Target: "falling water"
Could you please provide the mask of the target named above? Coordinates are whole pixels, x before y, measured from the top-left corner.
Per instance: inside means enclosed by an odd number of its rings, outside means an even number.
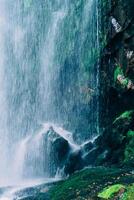
[[[9,184],[13,184],[27,177],[31,178],[55,176],[58,167],[54,162],[51,150],[55,136],[47,134],[51,127],[61,137],[68,141],[71,149],[76,149],[80,147],[74,141],[75,137],[79,143],[83,140],[98,135],[97,126],[95,120],[98,115],[98,104],[96,103],[98,99],[98,78],[99,74],[98,65],[96,61],[98,53],[98,20],[96,16],[97,6],[97,0],[87,0],[83,2],[76,0],[43,0],[0,0],[0,101],[0,185],[4,185],[3,181]],[[62,128],[64,126],[72,132],[66,131]]]

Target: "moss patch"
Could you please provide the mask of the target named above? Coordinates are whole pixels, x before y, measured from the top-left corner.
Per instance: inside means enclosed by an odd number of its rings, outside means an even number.
[[[126,188],[126,191],[121,199],[122,200],[133,200],[134,198],[134,184],[129,186]]]
[[[116,184],[111,186],[107,188],[106,188],[101,192],[98,194],[98,197],[103,199],[107,199],[111,198],[118,192],[123,188],[125,188],[125,186],[121,184]]]
[[[76,173],[70,177],[68,179],[61,182],[57,183],[57,185],[50,189],[49,193],[50,197],[51,200],[64,200],[91,199],[95,200],[98,198],[97,196],[100,191],[102,191],[105,186],[106,188],[110,185],[115,185],[114,187],[110,188],[110,192],[114,193],[119,191],[117,190],[125,186],[123,185],[129,184],[134,182],[134,178],[133,175],[128,173],[123,170],[117,169],[113,169],[101,167],[102,168],[98,167],[100,168],[86,169],[81,171],[77,173]]]
[[[125,157],[124,161],[125,163],[129,163],[130,161],[134,161],[134,131],[130,130],[127,132],[128,141],[125,149]]]
[[[129,142],[126,146],[125,151],[125,162],[127,162],[134,161],[134,137],[132,139],[131,138]]]
[[[123,72],[123,69],[118,65],[117,64],[114,72],[114,83],[116,83],[120,84],[123,89],[126,88],[131,88],[130,84],[132,84],[133,85],[131,80],[127,77],[126,78]]]
[[[124,75],[123,71],[121,67],[117,65],[115,70],[114,73],[114,80],[116,83],[118,75],[120,75],[124,76]]]
[[[131,120],[132,116],[132,115],[134,112],[133,110],[129,110],[131,111],[126,111],[119,116],[119,117],[115,119],[114,123],[118,121],[119,120],[127,118],[125,119],[130,120]]]
[[[119,193],[122,189],[126,189],[125,190],[121,192],[123,193],[118,196],[118,198],[120,200],[133,200],[134,198],[134,184],[126,186],[125,186],[121,184],[117,184],[115,185],[109,186],[109,187],[104,189],[101,193],[99,193],[98,197],[102,199],[115,199],[115,197],[118,192],[119,195]]]
[[[129,130],[127,134],[128,137],[134,137],[134,131],[130,130]]]

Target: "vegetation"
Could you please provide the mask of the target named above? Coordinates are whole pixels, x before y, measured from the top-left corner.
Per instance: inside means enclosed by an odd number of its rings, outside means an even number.
[[[133,110],[129,110],[131,111],[126,111],[122,113],[119,117],[115,119],[114,123],[121,119],[124,119],[131,120],[132,116],[132,115],[134,112]]]
[[[59,183],[51,189],[50,190],[50,199],[53,200],[72,200],[89,199],[96,200],[97,196],[105,199],[109,199],[110,198],[116,193],[122,189],[126,188],[129,183],[134,182],[134,177],[129,170],[122,170],[114,168],[113,169],[101,167],[97,168],[89,168],[76,173],[66,180],[63,181]]]
[[[134,131],[130,130],[129,130],[127,134],[128,138],[128,142],[125,149],[125,160],[123,160],[127,163],[131,161],[132,163],[134,160]]]
[[[116,83],[118,75],[124,76],[124,75],[123,71],[121,67],[117,65],[114,72],[114,80]]]
[[[103,191],[98,194],[98,197],[104,199],[109,199],[113,197],[116,193],[120,191],[120,190],[126,188],[121,184],[116,184],[114,185],[107,187],[109,188],[104,188]]]
[[[124,193],[122,198],[120,199],[123,200],[133,200],[134,198],[134,184],[132,185],[131,185],[126,188],[126,192]]]
[[[130,137],[134,137],[134,131],[130,130],[129,130],[127,134],[129,138]]]

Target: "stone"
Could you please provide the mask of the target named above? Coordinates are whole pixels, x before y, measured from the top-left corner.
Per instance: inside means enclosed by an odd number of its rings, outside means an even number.
[[[85,166],[92,165],[94,165],[98,156],[102,153],[102,149],[100,147],[96,147],[94,148],[86,154],[83,158]]]
[[[92,148],[93,150],[94,144],[90,141],[88,142],[83,145],[82,144],[81,151],[84,153],[89,152]]]
[[[61,137],[58,137],[53,143],[53,148],[55,153],[56,151],[57,156],[60,161],[65,160],[68,153],[69,153],[70,149],[68,142],[68,141]]]
[[[51,127],[46,133],[45,132],[43,136],[44,148],[44,159],[45,157],[44,163],[45,167],[43,168],[47,171],[49,166],[51,166],[49,170],[50,171],[50,175],[53,176],[56,174],[58,169],[63,169],[64,166],[67,160],[69,155],[70,155],[71,148],[67,140],[60,135]],[[46,162],[47,164],[47,165],[45,164]]]
[[[83,161],[81,156],[81,152],[79,149],[78,151],[72,152],[71,152],[65,165],[65,173],[67,174],[71,174],[78,170],[82,169],[83,167]]]

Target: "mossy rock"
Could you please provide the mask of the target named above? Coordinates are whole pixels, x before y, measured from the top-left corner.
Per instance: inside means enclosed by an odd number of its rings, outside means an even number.
[[[127,162],[131,160],[131,164],[132,162],[134,153],[134,141],[133,143],[134,137],[134,112],[133,110],[129,110],[124,112],[120,115],[114,120],[112,125],[108,126],[104,131],[97,139],[95,142],[96,146],[103,148],[101,149],[103,150],[99,152],[99,155],[107,150],[107,153],[105,159],[101,160],[101,162],[98,162],[98,158],[96,164],[101,164],[105,163],[110,164],[119,164],[123,165]]]
[[[125,153],[125,157],[124,161],[125,163],[134,162],[134,131],[130,131],[132,130],[128,131],[127,135],[128,137],[128,144],[126,146],[125,151],[124,155]]]
[[[124,164],[127,164],[132,165],[132,164],[134,160],[134,128],[134,111],[132,110],[128,111],[126,111],[121,114],[120,116],[116,118],[113,124],[114,126],[113,131],[118,134],[113,135],[115,136],[117,141],[118,136],[121,141],[120,146],[120,148],[122,148],[124,156],[123,160],[122,160]]]
[[[126,188],[126,191],[121,199],[122,200],[133,200],[134,198],[134,184],[129,186]]]
[[[121,184],[116,184],[114,185],[107,187],[109,188],[104,188],[104,190],[98,194],[98,197],[102,199],[109,199],[113,197],[114,197],[114,195],[118,193],[121,189],[125,189],[125,186]]]
[[[120,84],[121,88],[124,89],[128,88],[128,86],[131,81],[128,77],[125,76],[122,68],[118,65],[117,64],[114,72],[114,81],[115,85],[116,83]],[[120,77],[120,82],[119,79],[119,75]]]
[[[128,111],[123,112],[118,118],[117,117],[113,123],[115,123],[120,120],[124,119],[129,120],[131,120],[134,113],[134,111],[132,110]]]
[[[127,135],[129,138],[134,137],[134,131],[130,130],[129,130],[127,134]]]
[[[121,67],[117,65],[114,72],[114,82],[118,81],[117,80],[118,75],[120,75],[124,76],[124,75],[123,71]]]
[[[124,190],[124,185],[126,185],[126,182],[133,181],[133,178],[131,174],[130,175],[123,170],[118,169],[114,168],[109,168],[99,167],[97,168],[89,168],[76,173],[71,176],[67,179],[58,183],[53,187],[50,189],[49,194],[51,200],[65,200],[84,199],[91,199],[95,200],[98,198],[97,196],[99,192],[103,190],[104,186],[104,184],[106,188],[109,184],[109,182],[115,186],[109,189],[111,193],[111,190],[113,194],[118,193],[119,190],[123,188]],[[130,184],[132,183],[134,182],[130,182]]]

